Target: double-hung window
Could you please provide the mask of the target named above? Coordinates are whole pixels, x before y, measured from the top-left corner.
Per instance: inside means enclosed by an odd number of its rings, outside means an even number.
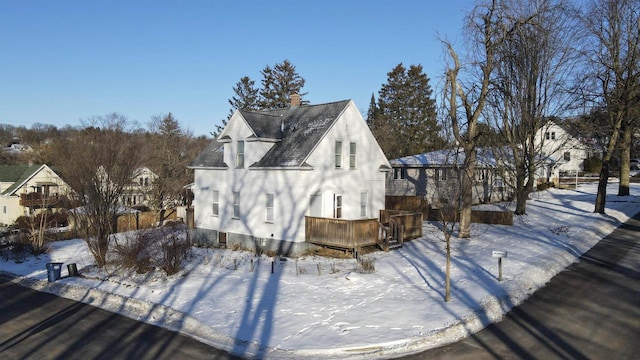
[[[342,142],[340,141],[336,141],[335,144],[335,168],[342,168]]]
[[[362,217],[366,217],[368,212],[368,194],[366,191],[362,191],[364,192],[361,192],[360,201],[360,216]]]
[[[213,190],[212,193],[212,215],[215,216],[219,216],[219,191],[217,190]]]
[[[273,222],[274,220],[274,194],[270,193],[266,194],[266,207],[265,218],[266,222]]]
[[[349,168],[351,169],[355,169],[356,167],[357,161],[356,148],[356,144],[355,142],[351,142],[350,145],[349,164]]]
[[[233,217],[236,218],[240,218],[240,192],[233,192]]]
[[[240,140],[237,143],[236,164],[236,168],[244,168],[244,157],[245,153],[244,146],[244,141]]]

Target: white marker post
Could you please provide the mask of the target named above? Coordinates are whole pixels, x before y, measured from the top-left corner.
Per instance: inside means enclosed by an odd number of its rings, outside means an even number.
[[[502,258],[506,258],[507,256],[507,252],[505,251],[492,251],[492,257],[497,258],[498,258],[499,275],[498,278],[499,281],[502,281]]]

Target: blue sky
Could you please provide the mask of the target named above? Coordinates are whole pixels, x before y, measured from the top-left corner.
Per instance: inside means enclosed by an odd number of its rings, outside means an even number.
[[[433,88],[439,86],[444,68],[443,48],[437,37],[445,37],[461,48],[463,44],[460,33],[464,16],[473,6],[473,0],[425,1],[418,0],[238,1],[102,1],[70,1],[0,0],[0,123],[30,127],[35,123],[78,126],[85,119],[117,111],[144,126],[153,115],[172,112],[182,125],[197,135],[208,135],[231,110],[227,100],[234,95],[232,88],[243,76],[250,76],[259,86],[263,67],[289,59],[305,81],[306,100],[314,104],[351,98],[365,114],[372,94],[377,94],[389,71],[398,64],[422,64]]]

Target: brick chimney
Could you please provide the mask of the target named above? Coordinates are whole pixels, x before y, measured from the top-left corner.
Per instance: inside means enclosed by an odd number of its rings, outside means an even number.
[[[301,105],[301,98],[299,94],[292,94],[290,97],[290,107],[292,108],[297,107]]]

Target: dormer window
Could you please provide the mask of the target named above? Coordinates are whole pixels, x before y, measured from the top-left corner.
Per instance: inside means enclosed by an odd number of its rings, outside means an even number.
[[[244,141],[242,140],[238,140],[237,143],[236,165],[237,168],[244,168]]]

